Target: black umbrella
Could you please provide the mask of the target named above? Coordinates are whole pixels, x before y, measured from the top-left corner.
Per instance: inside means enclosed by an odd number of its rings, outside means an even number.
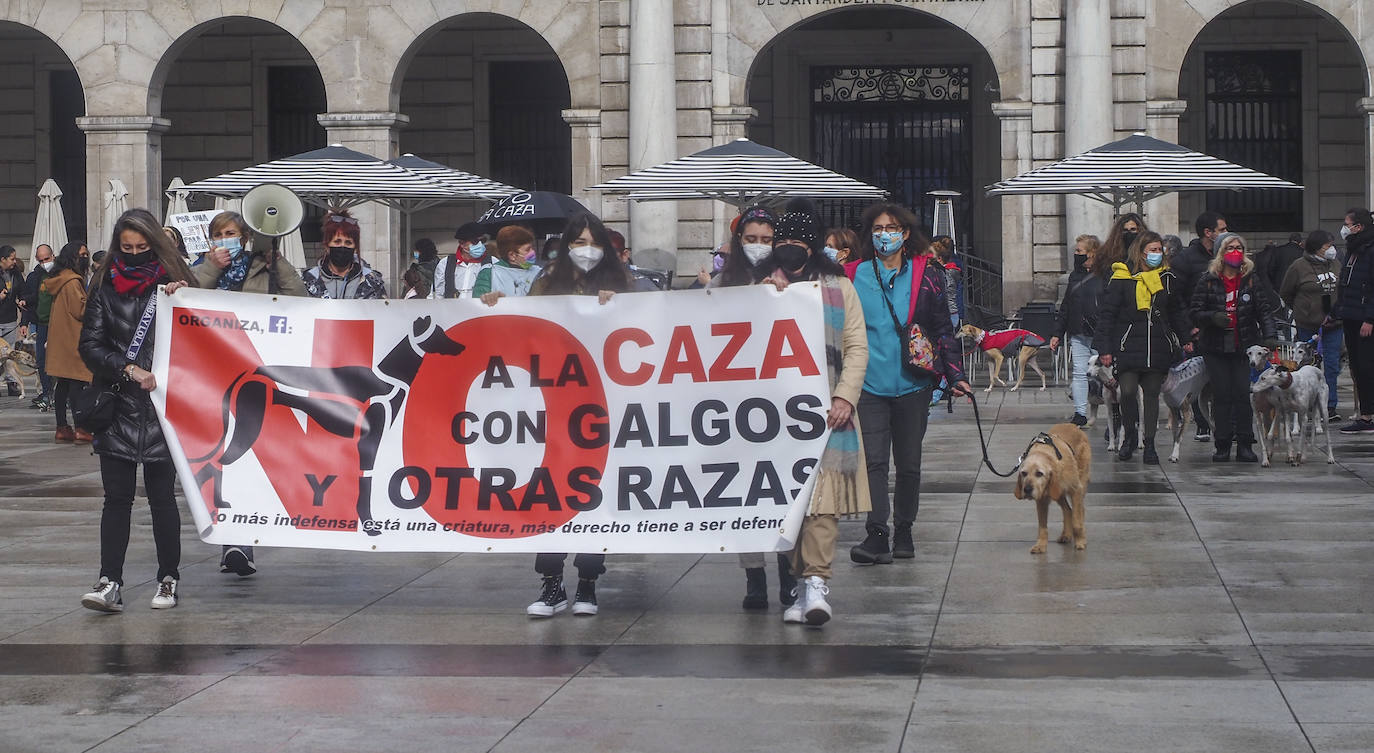
[[[547,191],[530,191],[514,194],[500,200],[478,218],[477,223],[494,232],[507,225],[522,224],[531,226],[537,234],[544,235],[563,232],[569,218],[579,214],[591,212],[577,200],[565,194]]]

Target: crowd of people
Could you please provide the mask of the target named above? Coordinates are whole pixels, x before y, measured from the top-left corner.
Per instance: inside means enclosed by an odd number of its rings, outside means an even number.
[[[1199,442],[1214,442],[1213,462],[1239,461],[1256,463],[1254,421],[1249,395],[1252,372],[1246,349],[1257,346],[1276,351],[1281,339],[1315,340],[1323,357],[1324,375],[1329,388],[1326,421],[1339,423],[1337,383],[1345,347],[1359,408],[1340,432],[1350,434],[1374,432],[1370,412],[1374,407],[1374,328],[1374,223],[1368,209],[1354,208],[1346,212],[1340,234],[1346,245],[1343,259],[1332,234],[1324,230],[1290,236],[1287,243],[1253,251],[1244,237],[1232,231],[1223,216],[1209,210],[1196,217],[1196,238],[1185,248],[1175,236],[1163,237],[1149,230],[1141,216],[1131,213],[1117,218],[1104,241],[1087,234],[1075,239],[1074,262],[1059,308],[1051,348],[1070,347],[1073,424],[1087,425],[1089,362],[1093,357],[1116,372],[1124,437],[1117,458],[1129,461],[1143,438],[1142,462],[1158,465],[1155,435],[1159,422],[1159,391],[1170,367],[1192,355],[1202,356],[1212,388],[1211,414],[1196,399],[1192,405]]]
[[[833,614],[828,597],[840,516],[866,515],[867,538],[850,550],[851,560],[872,565],[915,556],[912,528],[919,502],[921,450],[932,393],[941,385],[959,395],[968,392],[954,335],[958,312],[949,293],[948,248],[925,239],[909,209],[889,203],[872,206],[863,216],[864,233],[824,228],[814,204],[797,199],[781,215],[763,206],[749,207],[733,225],[714,272],[702,275],[707,287],[819,283],[823,298],[828,373],[833,397],[825,417],[832,432],[817,465],[815,490],[794,551],[777,555],[784,622],[822,625]],[[176,236],[166,232],[146,209],[124,212],[114,226],[108,251],[88,274],[85,247],[75,243],[47,265],[48,254],[36,254],[48,275],[41,287],[53,297],[47,328],[49,374],[58,378],[54,393],[119,385],[111,420],[92,437],[104,485],[99,576],[82,605],[103,612],[123,611],[124,562],[139,466],[152,512],[158,566],[152,608],[176,607],[179,599],[180,517],[174,498],[175,471],[149,394],[158,385],[151,371],[157,285],[173,294],[182,287],[332,298],[372,298],[385,294],[378,275],[360,260],[358,223],[345,213],[328,213],[323,221],[326,252],[318,265],[301,275],[234,211],[218,214],[210,225],[210,250],[190,265]],[[506,226],[493,236],[470,224],[458,229],[456,254],[441,259],[432,241],[418,241],[405,280],[407,297],[474,297],[495,308],[507,297],[527,295],[589,295],[606,304],[614,295],[659,290],[664,281],[633,267],[624,238],[590,214],[572,218],[554,244],[540,249],[528,227]],[[597,614],[596,581],[607,570],[603,554],[578,553],[573,562],[579,579],[570,601],[563,579],[567,554],[543,553],[534,558],[540,595],[525,611],[532,617]],[[745,609],[768,608],[764,554],[741,555],[746,576]],[[251,546],[225,546],[220,571],[245,576],[257,571]],[[925,371],[911,367],[906,351],[909,333],[918,329],[932,346],[934,358]],[[889,457],[896,467],[897,486],[889,495]]]

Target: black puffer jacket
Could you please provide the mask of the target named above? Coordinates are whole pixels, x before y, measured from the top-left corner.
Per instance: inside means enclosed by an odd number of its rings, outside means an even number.
[[[96,453],[132,462],[171,462],[171,457],[149,394],[134,383],[123,379],[123,369],[127,365],[126,352],[149,300],[156,292],[156,285],[140,296],[120,295],[108,280],[89,295],[79,345],[80,356],[95,377],[96,387],[101,383],[121,385],[114,423],[105,431],[96,436],[93,444]],[[150,329],[134,363],[141,368],[151,370],[156,326]],[[170,281],[164,277],[158,284]]]
[[[1119,371],[1166,370],[1183,354],[1181,348],[1191,331],[1186,314],[1186,304],[1178,293],[1179,281],[1171,271],[1165,270],[1161,275],[1162,289],[1153,295],[1148,312],[1140,310],[1136,302],[1136,281],[1132,279],[1113,279],[1108,281],[1101,299],[1094,337],[1094,349],[1103,354],[1111,354]]]
[[[1188,246],[1178,253],[1177,257],[1170,261],[1170,267],[1180,284],[1179,293],[1185,307],[1189,307],[1196,287],[1201,278],[1206,274],[1207,268],[1213,258],[1213,253],[1204,247],[1200,238],[1194,238]]]
[[[1064,298],[1059,308],[1056,318],[1054,335],[1063,338],[1076,335],[1084,335],[1090,337],[1094,334],[1100,301],[1105,285],[1104,278],[1092,272],[1078,269],[1070,273]]]
[[[1193,296],[1191,308],[1192,321],[1200,330],[1197,337],[1198,350],[1203,354],[1244,353],[1246,348],[1276,338],[1274,315],[1266,285],[1253,273],[1242,278],[1237,293],[1239,297],[1237,304],[1237,329],[1239,344],[1229,352],[1226,347],[1226,328],[1217,325],[1213,319],[1215,313],[1226,311],[1226,290],[1224,280],[1209,271],[1200,280]]]
[[[1366,228],[1347,237],[1347,257],[1340,274],[1340,289],[1339,300],[1332,313],[1333,317],[1348,321],[1365,322],[1374,322],[1374,228]]]

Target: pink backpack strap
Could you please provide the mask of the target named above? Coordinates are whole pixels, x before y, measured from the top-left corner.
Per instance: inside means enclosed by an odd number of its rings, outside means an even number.
[[[913,269],[911,295],[910,300],[910,307],[908,315],[908,323],[913,322],[918,300],[920,290],[928,261],[928,257],[923,256],[912,259]]]

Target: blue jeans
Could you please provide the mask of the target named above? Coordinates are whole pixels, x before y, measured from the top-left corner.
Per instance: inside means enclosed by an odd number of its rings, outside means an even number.
[[[1086,417],[1088,413],[1088,385],[1086,372],[1090,358],[1098,353],[1091,348],[1091,337],[1084,335],[1069,335],[1068,342],[1072,364],[1071,387],[1071,394],[1076,414]]]
[[[1328,413],[1334,412],[1337,406],[1337,386],[1338,378],[1341,368],[1340,359],[1344,338],[1344,333],[1340,328],[1321,333],[1320,348],[1323,360],[1324,375],[1329,389],[1327,404]],[[1318,331],[1297,327],[1297,340],[1302,341],[1310,339]]]

